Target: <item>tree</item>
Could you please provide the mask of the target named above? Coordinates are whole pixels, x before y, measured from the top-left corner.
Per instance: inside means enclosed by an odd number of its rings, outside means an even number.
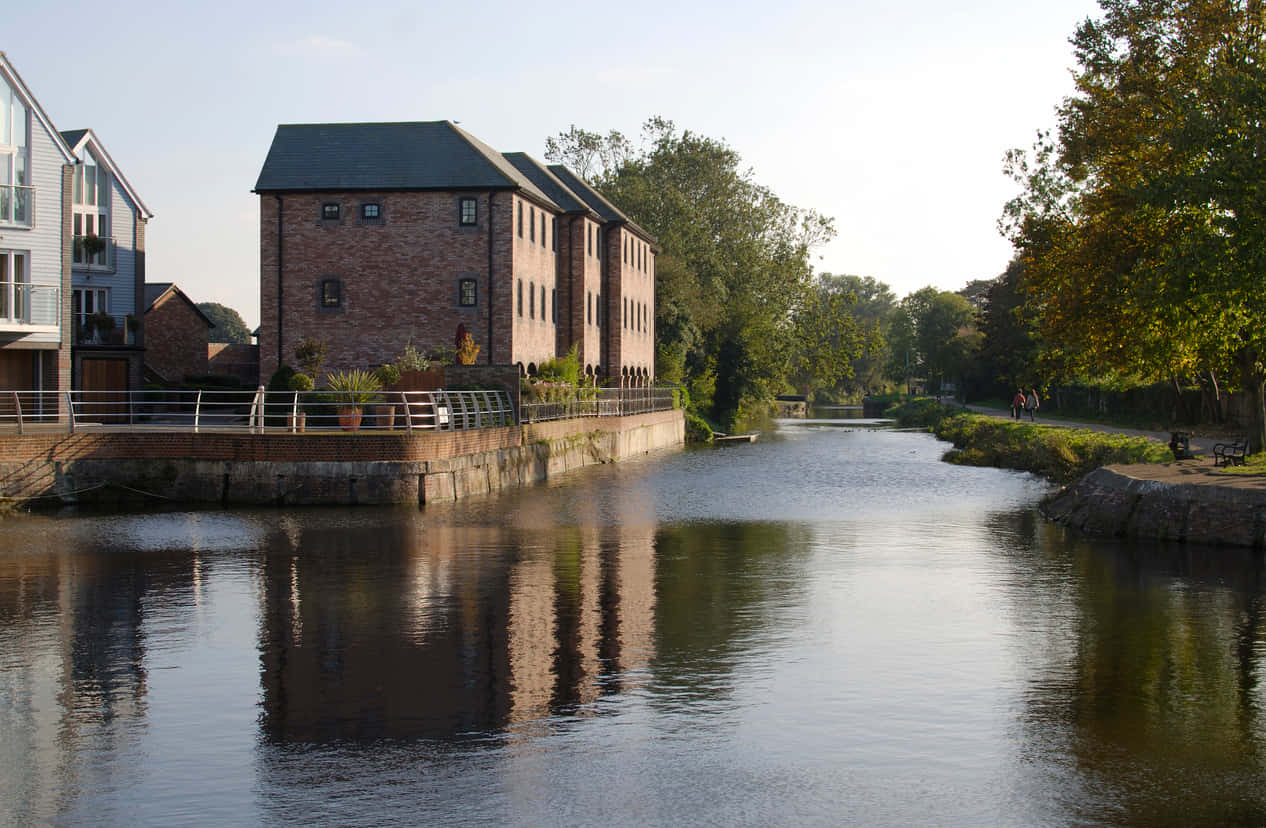
[[[892,345],[889,369],[890,376],[908,381],[912,377],[922,375],[928,382],[929,388],[939,388],[945,380],[961,380],[980,346],[980,340],[974,324],[975,313],[972,304],[961,295],[927,286],[905,297],[890,317],[890,336]]]
[[[209,332],[209,340],[213,342],[222,342],[238,344],[250,344],[251,337],[250,332],[239,313],[231,308],[215,302],[202,302],[197,304],[198,309],[216,326]]]
[[[853,376],[853,360],[867,345],[867,336],[857,324],[851,312],[857,301],[857,296],[822,277],[806,294],[794,317],[795,348],[789,367],[789,377],[796,389],[805,394],[816,388],[831,388],[842,380]]]
[[[821,273],[817,279],[817,292],[853,298],[842,303],[842,310],[846,312],[852,328],[849,371],[841,371],[834,384],[835,389],[847,393],[865,392],[883,385],[885,369],[889,358],[888,330],[891,313],[896,306],[895,296],[887,285],[868,276],[844,275]]]
[[[660,352],[690,385],[692,399],[729,428],[767,409],[774,392],[782,386],[795,345],[793,318],[811,284],[810,252],[835,235],[831,219],[784,203],[742,167],[739,154],[723,142],[678,129],[672,122],[653,117],[645,125],[643,145],[636,149],[617,131],[603,137],[574,128],[548,143],[547,158],[589,171],[591,183],[656,238],[661,249],[656,266],[656,327]]]
[[[1253,447],[1266,442],[1266,328],[1259,323],[1266,311],[1266,204],[1258,194],[1266,173],[1266,64],[1262,9],[1259,0],[1101,0],[1103,19],[1085,21],[1074,35],[1076,92],[1060,107],[1058,135],[1041,134],[1031,154],[1010,153],[1006,168],[1024,189],[1008,206],[1001,224],[1017,247],[1024,270],[1023,282],[1050,360],[1064,370],[1107,368],[1160,380],[1180,374],[1233,371],[1253,399]]]

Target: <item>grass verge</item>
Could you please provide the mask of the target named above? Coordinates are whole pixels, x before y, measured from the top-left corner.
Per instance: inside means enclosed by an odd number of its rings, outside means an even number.
[[[958,407],[940,404],[931,399],[916,399],[889,409],[886,414],[903,427],[925,427],[940,438],[952,443],[955,447],[943,457],[948,462],[966,465],[1005,468],[1033,472],[1060,483],[1070,483],[1102,465],[1136,463],[1159,463],[1173,460],[1167,446],[1143,438],[1079,429],[1019,422],[975,414]]]

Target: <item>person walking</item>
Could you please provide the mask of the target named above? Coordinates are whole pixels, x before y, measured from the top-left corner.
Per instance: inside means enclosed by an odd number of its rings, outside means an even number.
[[[1023,389],[1019,389],[1013,398],[1012,403],[1012,411],[1013,419],[1020,420],[1022,417],[1025,406],[1026,398]]]
[[[1024,401],[1024,408],[1029,414],[1031,421],[1035,421],[1036,412],[1039,406],[1039,400],[1036,389],[1030,389],[1027,396]]]

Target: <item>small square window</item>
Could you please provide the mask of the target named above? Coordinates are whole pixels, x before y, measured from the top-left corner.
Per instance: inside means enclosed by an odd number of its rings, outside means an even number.
[[[339,203],[323,203],[321,215],[323,221],[340,221],[341,212]]]
[[[361,205],[361,218],[366,221],[378,221],[381,217],[381,212],[380,205],[376,203],[366,203]]]
[[[477,283],[475,279],[471,278],[464,278],[459,281],[459,305],[463,307],[474,307],[477,303]]]
[[[475,226],[477,223],[477,202],[475,198],[463,198],[460,200],[459,221],[460,225],[465,226]]]

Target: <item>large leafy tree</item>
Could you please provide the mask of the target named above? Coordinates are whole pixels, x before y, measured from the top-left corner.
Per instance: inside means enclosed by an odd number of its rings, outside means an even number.
[[[1024,189],[1008,206],[1002,224],[1017,246],[1024,270],[1023,283],[1053,365],[1070,372],[1094,368],[1136,373],[1149,380],[1203,372],[1232,372],[1253,398],[1255,447],[1265,441],[1266,327],[1259,324],[1266,309],[1266,204],[1259,189],[1266,178],[1266,53],[1263,41],[1263,9],[1259,0],[1101,0],[1102,19],[1084,21],[1074,36],[1076,92],[1059,109],[1059,133],[1040,137],[1031,154],[1012,153],[1006,166]]]
[[[761,409],[784,382],[796,345],[794,316],[805,304],[812,282],[811,251],[835,235],[830,218],[786,204],[742,166],[739,154],[723,142],[676,128],[672,122],[656,118],[646,122],[643,145],[637,149],[617,131],[604,136],[574,128],[547,143],[547,157],[582,171],[599,190],[657,238],[661,251],[657,261],[656,329],[659,340],[659,375],[681,374],[697,400],[711,392],[710,413],[725,426],[733,426]]]
[[[209,332],[209,340],[213,342],[221,342],[239,344],[250,344],[250,332],[241,316],[236,310],[215,302],[201,302],[196,306],[216,326]]]
[[[973,305],[963,296],[928,286],[905,296],[890,316],[890,334],[891,344],[889,374],[894,378],[924,377],[932,388],[940,388],[945,380],[960,380],[970,367],[980,346],[979,336],[974,325],[975,313]]]

